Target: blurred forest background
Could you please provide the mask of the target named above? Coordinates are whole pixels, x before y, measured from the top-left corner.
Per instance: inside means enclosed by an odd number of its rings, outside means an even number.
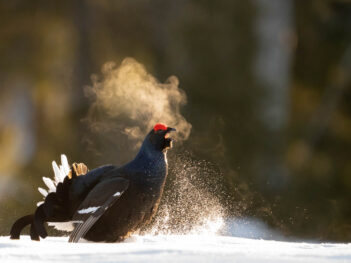
[[[107,163],[119,164],[135,154],[136,149],[119,147],[124,140],[119,133],[113,137],[94,133],[84,121],[88,113],[91,101],[85,94],[85,87],[92,85],[91,74],[100,74],[102,66],[110,60],[118,64],[126,57],[132,57],[144,65],[149,72],[163,83],[170,75],[178,76],[180,88],[187,94],[187,104],[180,110],[192,127],[190,138],[179,144],[170,155],[170,159],[184,152],[200,160],[205,160],[215,167],[211,176],[221,176],[222,199],[232,217],[255,217],[288,236],[318,240],[351,241],[351,2],[344,0],[305,1],[291,0],[208,1],[182,0],[173,1],[159,0],[111,1],[107,0],[47,1],[39,0],[29,1],[13,0],[0,2],[0,235],[8,235],[11,224],[19,216],[33,212],[36,202],[41,199],[36,187],[43,186],[41,176],[52,177],[51,160],[58,160],[61,153],[65,153],[71,161],[85,162],[91,167]]]

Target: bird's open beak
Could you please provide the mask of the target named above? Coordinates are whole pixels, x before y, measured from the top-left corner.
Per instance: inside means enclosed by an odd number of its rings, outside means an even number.
[[[168,127],[165,134],[164,139],[165,137],[165,142],[164,149],[166,150],[170,148],[172,148],[173,145],[172,144],[173,139],[170,136],[170,132],[175,131],[177,130],[174,128]]]
[[[165,137],[166,139],[169,138],[170,140],[170,136],[169,133],[173,131],[177,131],[176,130],[175,128],[168,127],[166,131]]]

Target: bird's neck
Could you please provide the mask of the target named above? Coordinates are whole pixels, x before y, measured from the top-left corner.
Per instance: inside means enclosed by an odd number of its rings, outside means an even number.
[[[139,170],[141,173],[145,174],[145,178],[154,179],[159,181],[163,181],[167,175],[168,168],[166,152],[161,151],[157,151],[155,148],[148,145],[144,142],[139,152],[136,156],[132,162],[127,165],[131,168]]]
[[[167,162],[167,155],[166,151],[158,151],[150,147],[141,147],[140,151],[139,152],[136,156],[134,160],[136,161],[139,160],[151,162],[163,161]]]

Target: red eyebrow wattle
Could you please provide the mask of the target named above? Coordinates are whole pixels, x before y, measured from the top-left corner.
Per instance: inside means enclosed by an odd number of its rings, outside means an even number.
[[[166,125],[161,123],[157,123],[154,127],[154,131],[163,130],[167,130],[167,126]]]

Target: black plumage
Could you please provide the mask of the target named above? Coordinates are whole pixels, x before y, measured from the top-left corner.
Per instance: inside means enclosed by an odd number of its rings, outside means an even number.
[[[44,222],[70,222],[75,226],[69,238],[69,242],[77,242],[83,237],[88,240],[95,241],[115,242],[124,240],[128,235],[142,227],[149,222],[156,212],[161,198],[168,170],[166,157],[167,149],[172,146],[172,139],[167,135],[174,129],[162,124],[156,124],[146,137],[137,155],[132,161],[121,167],[107,165],[88,171],[84,164],[73,164],[64,180],[56,185],[56,191],[48,194],[43,204],[39,205],[34,214],[25,216],[17,220],[11,228],[11,239],[18,239],[21,231],[26,225],[31,224],[31,240],[39,240],[39,236],[44,238],[48,235],[44,226]]]

